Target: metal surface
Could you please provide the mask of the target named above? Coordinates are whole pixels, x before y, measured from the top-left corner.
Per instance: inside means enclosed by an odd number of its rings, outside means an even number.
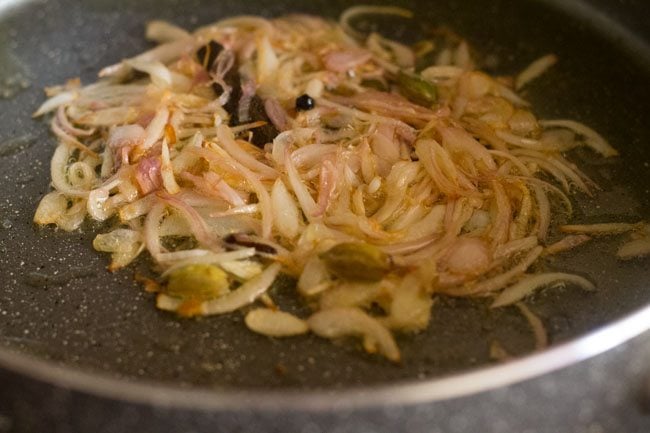
[[[31,219],[38,200],[48,190],[48,162],[55,143],[44,123],[31,121],[30,114],[43,98],[41,88],[77,76],[90,83],[99,67],[146,49],[142,25],[150,18],[165,18],[190,28],[229,15],[243,13],[277,15],[291,10],[335,16],[349,3],[342,1],[201,1],[60,1],[0,2],[0,84],[12,97],[0,100],[0,277],[0,363],[46,382],[78,370],[118,389],[128,381],[156,383],[149,402],[157,395],[169,405],[180,405],[190,397],[214,399],[213,410],[226,400],[224,390],[248,390],[247,399],[269,390],[324,389],[336,393],[325,399],[332,406],[345,395],[359,397],[353,390],[363,385],[366,395],[390,395],[393,384],[404,383],[404,396],[414,395],[413,380],[430,391],[442,385],[432,377],[467,371],[487,363],[489,342],[498,338],[514,354],[528,353],[534,345],[525,322],[514,310],[488,310],[483,302],[444,299],[436,304],[428,332],[398,338],[406,362],[400,367],[363,354],[353,345],[336,345],[310,336],[278,341],[247,332],[240,314],[196,320],[180,320],[154,309],[153,300],[132,281],[133,270],[110,274],[103,270],[108,260],[91,249],[89,233],[68,234],[32,227]],[[462,2],[392,1],[418,11],[418,28],[407,22],[392,22],[387,31],[408,39],[430,27],[445,24],[467,37],[479,52],[493,55],[495,72],[513,73],[547,51],[557,53],[562,61],[526,92],[542,117],[572,117],[594,126],[621,151],[620,161],[603,161],[583,151],[588,171],[604,189],[592,198],[581,197],[576,220],[585,222],[635,220],[650,216],[650,130],[647,126],[650,109],[650,50],[638,20],[648,8],[641,2],[626,2],[616,9],[629,25],[612,22],[583,2],[499,1]],[[621,263],[612,257],[618,240],[596,240],[575,253],[559,256],[546,264],[550,269],[577,270],[597,282],[599,290],[591,295],[572,290],[544,292],[533,300],[532,309],[546,322],[553,344],[569,341],[630,314],[650,302],[648,259]],[[642,313],[635,329],[637,334],[650,325],[647,312]],[[102,395],[89,381],[67,385]],[[583,358],[567,351],[560,366]],[[278,289],[276,296],[286,302],[291,297],[287,287]],[[21,91],[20,78],[30,81],[30,87]],[[276,398],[290,405],[287,393]],[[26,353],[40,362],[23,361]],[[47,365],[58,365],[62,370],[48,369]],[[464,394],[480,390],[469,387]]]
[[[180,406],[178,399],[169,398],[169,389],[147,395],[156,401],[127,401],[123,398],[109,399],[104,395],[78,391],[37,381],[18,374],[0,374],[3,386],[21,396],[18,401],[10,394],[0,393],[0,432],[73,432],[116,433],[131,432],[154,433],[191,432],[232,433],[236,432],[367,433],[423,432],[430,433],[457,433],[466,432],[499,433],[510,432],[542,433],[647,432],[650,428],[650,417],[644,409],[642,377],[647,376],[647,361],[650,357],[650,334],[646,334],[603,355],[540,378],[461,398],[430,402],[389,404],[330,408],[310,410],[303,405],[289,409],[240,404],[236,407]],[[336,402],[337,394],[328,399]],[[275,400],[285,400],[279,396]]]

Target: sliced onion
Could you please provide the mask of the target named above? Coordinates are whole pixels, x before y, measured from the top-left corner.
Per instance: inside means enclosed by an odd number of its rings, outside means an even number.
[[[245,316],[245,322],[247,327],[254,332],[271,337],[285,337],[303,334],[309,332],[309,327],[305,321],[287,312],[265,308],[259,308],[251,311]]]
[[[267,35],[263,35],[257,39],[257,82],[263,84],[273,76],[277,70],[279,65],[279,61],[276,54]]]
[[[560,240],[546,247],[545,252],[546,255],[551,255],[570,250],[592,239],[590,238],[592,237],[582,234],[572,235],[567,236]]]
[[[161,167],[161,161],[157,158],[145,157],[147,158],[141,158],[136,167],[135,174],[135,178],[140,190],[144,196],[153,191],[157,190],[162,186]]]
[[[437,115],[429,109],[413,103],[407,99],[398,94],[384,92],[372,90],[368,90],[349,97],[334,95],[329,95],[329,99],[337,103],[354,107],[371,112],[376,113],[388,120],[386,124],[400,125],[394,121],[397,120],[419,127],[423,127]],[[351,111],[358,117],[365,117],[358,111]],[[318,103],[324,105],[322,98]],[[370,119],[374,116],[370,114]],[[381,118],[375,118],[377,121]],[[405,130],[409,130],[408,126]]]
[[[163,137],[164,130],[169,118],[169,111],[166,107],[162,107],[157,110],[156,114],[152,120],[147,127],[145,132],[145,136],[141,146],[144,151],[150,148],[158,141]]]
[[[545,147],[539,140],[528,138],[518,136],[512,133],[508,132],[504,130],[497,130],[495,133],[497,137],[498,137],[507,143],[516,146],[530,149],[539,150],[554,150],[553,148]]]
[[[365,15],[392,15],[410,18],[413,16],[412,12],[406,9],[392,6],[375,6],[362,5],[358,6],[354,6],[347,9],[342,13],[339,19],[339,23],[346,33],[358,39],[362,39],[366,36],[352,27],[351,21]]]
[[[166,191],[170,194],[176,194],[180,192],[180,188],[177,183],[175,179],[174,174],[171,163],[170,158],[169,148],[166,139],[163,139],[161,150],[161,165],[160,172],[162,180],[163,185]]]
[[[300,231],[302,225],[300,212],[294,200],[281,179],[276,179],[271,194],[271,198],[274,217],[274,224],[279,233],[288,239],[294,239]]]
[[[57,191],[53,191],[44,196],[41,200],[34,216],[34,222],[38,224],[44,225],[56,223],[58,216],[64,212],[68,205],[68,201],[64,195]]]
[[[243,78],[241,83],[241,87],[242,93],[239,101],[238,102],[237,114],[237,118],[239,122],[248,122],[250,119],[250,108],[253,98],[256,94],[257,86],[254,80],[247,78]]]
[[[144,243],[141,234],[137,231],[126,229],[117,229],[108,233],[97,235],[93,241],[93,246],[97,251],[108,252],[112,253],[112,262],[109,268],[111,270],[115,270],[128,265],[144,250]]]
[[[33,113],[32,117],[38,117],[50,112],[75,100],[78,96],[78,91],[74,90],[60,93],[52,97],[47,100]]]
[[[186,39],[190,37],[189,33],[183,29],[168,22],[160,20],[154,20],[147,23],[145,35],[147,39],[159,43],[163,43]]]
[[[485,147],[483,146],[464,130],[459,128],[447,127],[442,127],[438,129],[443,139],[443,146],[450,148],[452,151],[459,151],[466,152],[476,159],[483,162],[488,169],[492,170],[496,170],[496,165],[492,157]]]
[[[252,303],[264,293],[267,291],[274,281],[281,268],[280,263],[274,263],[266,268],[263,272],[253,279],[249,280],[238,288],[223,296],[214,300],[204,302],[201,306],[201,311],[203,315],[207,315],[222,314],[232,312]]]
[[[122,180],[116,179],[101,186],[89,192],[88,196],[87,207],[88,214],[97,221],[103,221],[109,218],[114,213],[115,209],[108,205],[109,195],[110,191],[118,186]]]
[[[422,77],[430,81],[435,82],[444,79],[455,78],[459,76],[464,72],[463,69],[455,66],[431,66],[421,71],[420,74]]]
[[[516,306],[519,309],[526,319],[531,327],[532,330],[535,337],[535,346],[536,350],[541,350],[545,349],[548,345],[548,338],[547,333],[541,320],[527,307],[522,303],[517,303]]]
[[[191,52],[194,48],[194,42],[192,38],[177,40],[160,45],[137,56],[114,65],[103,68],[99,73],[99,77],[113,77],[119,79],[124,78],[130,70],[129,62],[134,62],[137,64],[144,62],[159,62],[163,64],[169,63],[173,60],[178,58],[183,54]]]
[[[214,163],[218,166],[227,165],[235,171],[242,175],[253,189],[259,201],[261,217],[262,217],[262,236],[266,239],[270,238],[273,225],[273,214],[270,195],[264,185],[257,176],[244,166],[233,159],[227,154],[220,157],[212,152],[210,152],[205,149],[190,148],[190,150]]]
[[[347,50],[333,51],[324,56],[323,60],[326,68],[331,71],[340,73],[349,71],[367,62],[372,58],[372,54],[366,50],[358,49],[349,49]]]
[[[465,195],[463,189],[458,182],[458,174],[456,168],[447,152],[433,139],[421,139],[416,142],[415,148],[416,154],[427,172],[435,183],[439,191],[452,197]],[[444,170],[441,166],[445,166]]]
[[[505,243],[508,239],[509,232],[512,216],[512,209],[510,201],[506,193],[504,188],[500,182],[493,180],[491,183],[492,189],[494,193],[494,202],[496,210],[496,214],[493,219],[492,223],[492,227],[490,231],[490,236],[494,244],[497,245]]]
[[[284,109],[280,104],[275,98],[267,98],[264,102],[265,111],[269,119],[276,129],[281,132],[285,131],[289,129],[289,120],[288,115]]]
[[[570,283],[581,287],[586,290],[594,290],[595,286],[588,280],[578,275],[563,273],[544,273],[540,274],[525,276],[522,280],[515,284],[506,288],[495,300],[492,304],[491,308],[501,307],[513,304],[532,294],[535,290],[545,286],[556,285],[560,283]]]
[[[297,168],[303,168],[312,167],[319,164],[328,158],[332,157],[334,153],[338,150],[339,146],[332,144],[309,144],[295,150],[291,155],[292,160]],[[275,154],[275,143],[273,151]],[[277,147],[283,147],[281,145]]]
[[[258,262],[251,260],[231,260],[227,261],[222,261],[219,265],[222,269],[240,279],[245,281],[253,278],[260,274],[263,270],[262,265]]]
[[[137,145],[144,141],[146,134],[144,129],[139,125],[135,124],[133,125],[125,125],[112,127],[109,131],[109,135],[106,144],[110,149],[119,149],[123,147],[129,147]]]
[[[466,41],[463,40],[458,46],[454,54],[454,63],[459,67],[465,70],[471,70],[474,66],[470,53],[469,46]]]
[[[551,212],[550,203],[546,194],[546,193],[542,187],[538,185],[533,185],[533,189],[535,193],[535,196],[538,208],[538,219],[537,223],[538,227],[538,232],[537,236],[541,241],[545,241],[548,233],[548,229],[550,225],[551,216]]]
[[[98,157],[97,153],[93,151],[86,146],[61,128],[56,121],[51,121],[51,129],[54,134],[61,140],[61,142],[73,147],[89,155],[94,157]]]
[[[303,296],[313,296],[320,293],[328,288],[331,282],[329,273],[324,263],[317,255],[312,255],[307,261],[304,266],[297,283],[298,289]]]
[[[400,352],[390,332],[377,320],[357,308],[336,308],[332,309],[320,311],[312,315],[307,322],[312,331],[320,337],[332,339],[350,336],[358,336],[362,337],[365,350],[371,353],[377,352],[394,362],[400,362]]]
[[[88,130],[76,128],[75,126],[71,124],[67,117],[65,107],[60,105],[57,110],[56,120],[62,129],[69,134],[73,136],[82,136],[86,137],[94,134],[96,130],[92,129]]]
[[[288,152],[285,157],[285,165],[287,172],[289,182],[296,196],[304,214],[307,218],[307,219],[311,221],[317,213],[317,209],[316,204],[309,191],[303,183],[297,170]]]
[[[566,225],[560,226],[560,230],[565,233],[578,233],[587,234],[595,236],[610,235],[614,235],[628,232],[636,230],[641,226],[637,223],[599,223],[601,224],[579,225]]]
[[[162,219],[165,214],[165,204],[157,201],[149,211],[145,219],[144,228],[144,236],[146,248],[153,257],[157,260],[160,253],[165,251],[162,246],[160,240],[160,227]]]
[[[517,239],[500,245],[495,249],[494,254],[494,259],[498,260],[505,259],[519,253],[530,250],[538,245],[538,238],[535,236],[528,236],[528,237]]]
[[[179,298],[172,297],[163,293],[159,293],[156,297],[156,307],[161,310],[165,311],[176,312],[182,305],[184,301]]]
[[[439,239],[439,235],[429,235],[409,241],[392,243],[388,245],[379,247],[381,250],[390,255],[405,255],[412,254],[429,246]],[[440,227],[442,230],[442,223]]]
[[[121,221],[126,222],[147,214],[151,209],[155,203],[157,199],[154,195],[150,195],[123,206],[119,210],[119,216]]]
[[[571,130],[580,135],[583,136],[587,145],[597,152],[606,157],[618,156],[618,151],[611,146],[602,136],[592,129],[581,123],[570,120],[543,120],[539,123],[545,128],[565,128]]]
[[[633,240],[622,245],[617,252],[617,257],[624,259],[630,259],[650,255],[650,238],[641,238],[639,239]]]
[[[94,168],[82,161],[78,161],[71,164],[68,168],[68,181],[72,187],[84,190],[90,190],[96,184],[97,180]]]
[[[249,258],[254,256],[256,252],[254,248],[243,248],[237,250],[225,252],[215,253],[211,251],[203,249],[184,250],[167,253],[160,253],[157,257],[159,262],[165,265],[172,264],[160,276],[164,278],[172,272],[185,266],[193,264],[206,264],[219,265],[225,262],[232,262]]]
[[[537,246],[528,252],[526,256],[516,265],[507,271],[494,277],[489,278],[471,286],[444,290],[444,292],[452,296],[467,296],[494,291],[502,288],[514,279],[525,272],[537,259],[543,251],[543,247]]]
[[[83,222],[87,214],[86,209],[86,201],[83,199],[77,199],[72,201],[72,205],[59,217],[56,223],[57,227],[65,231],[72,231],[78,229]]]
[[[228,127],[224,125],[219,125],[217,128],[217,132],[218,144],[236,160],[243,165],[255,172],[259,173],[262,179],[275,179],[278,174],[274,169],[256,159],[244,150],[235,142],[234,137]]]
[[[121,106],[117,107],[114,107],[102,109],[86,113],[74,119],[79,124],[100,127],[108,127],[116,125],[131,123],[135,122],[138,118],[138,110],[130,106]]]
[[[543,74],[558,61],[558,57],[553,54],[548,54],[534,61],[515,78],[515,87],[518,91],[527,84]]]
[[[389,309],[390,313],[388,317],[384,322],[389,328],[407,332],[426,330],[430,320],[433,301],[431,297],[423,288],[421,284],[412,273],[403,279],[398,289],[393,292],[393,297]]]
[[[488,268],[491,261],[491,254],[485,242],[479,238],[459,237],[448,249],[445,255],[441,261],[442,266],[451,273],[468,276],[477,276],[484,273]]]
[[[158,193],[160,199],[180,212],[184,217],[189,225],[192,232],[197,241],[204,245],[209,247],[213,250],[218,251],[222,249],[219,242],[211,232],[205,221],[197,211],[191,206],[186,203],[181,199],[176,197]]]
[[[382,291],[382,282],[363,282],[357,281],[355,282],[333,282],[328,290],[321,294],[319,300],[320,310],[327,310],[335,308],[341,308],[354,307],[365,308],[369,307]]]
[[[385,223],[388,219],[393,217],[395,213],[407,196],[406,192],[409,185],[413,182],[420,171],[420,165],[416,163],[410,162],[400,161],[393,166],[386,180],[386,192],[387,196],[382,207],[373,214],[371,217],[379,223]]]
[[[169,69],[159,61],[154,61],[150,62],[138,60],[130,60],[125,63],[133,69],[149,74],[153,84],[163,89],[169,88],[172,84],[172,75]]]

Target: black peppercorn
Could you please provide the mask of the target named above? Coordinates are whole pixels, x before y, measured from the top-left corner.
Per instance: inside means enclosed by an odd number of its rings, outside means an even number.
[[[296,100],[295,106],[297,111],[307,111],[313,109],[315,106],[315,101],[312,97],[307,94],[302,94],[304,95],[299,96]]]

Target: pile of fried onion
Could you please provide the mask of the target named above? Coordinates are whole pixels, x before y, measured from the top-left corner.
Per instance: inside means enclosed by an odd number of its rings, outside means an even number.
[[[561,226],[566,236],[549,243],[556,215],[571,218],[573,193],[591,194],[598,187],[564,154],[583,145],[608,159],[618,154],[599,134],[575,120],[539,120],[518,92],[555,63],[553,54],[542,57],[516,77],[494,77],[478,70],[468,43],[450,34],[409,46],[374,33],[362,33],[355,25],[379,13],[410,17],[410,12],[396,7],[358,7],[348,9],[337,23],[313,16],[291,15],[271,20],[250,15],[228,18],[190,33],[167,22],[149,22],[146,35],[157,47],[101,70],[98,82],[82,87],[78,79],[46,90],[49,98],[34,115],[53,113],[51,127],[59,142],[51,162],[52,191],[41,200],[34,222],[73,231],[87,219],[106,222],[107,232],[96,235],[94,249],[112,254],[111,271],[125,267],[146,250],[155,264],[156,279],[146,280],[148,289],[157,291],[157,307],[185,316],[212,315],[242,310],[250,330],[277,338],[312,332],[324,338],[359,337],[364,349],[396,362],[401,358],[393,333],[419,331],[427,327],[435,296],[492,296],[494,308],[517,304],[533,327],[540,347],[545,341],[543,326],[521,301],[539,288],[567,284],[592,290],[593,284],[581,276],[557,272],[535,273],[528,270],[540,257],[573,249],[595,236],[626,234],[631,238],[617,251],[622,260],[650,253],[650,226],[644,223]],[[313,312],[304,318],[280,309],[269,290],[280,273],[296,278],[296,293]]]

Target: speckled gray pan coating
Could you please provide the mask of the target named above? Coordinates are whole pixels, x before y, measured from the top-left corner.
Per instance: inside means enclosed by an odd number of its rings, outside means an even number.
[[[159,17],[190,28],[234,14],[248,13],[272,16],[288,12],[309,12],[335,17],[349,2],[320,0],[304,1],[270,0],[254,1],[85,1],[59,0],[26,2],[0,12],[0,85],[13,96],[0,100],[0,346],[54,363],[111,376],[191,387],[218,388],[338,388],[389,383],[404,379],[431,378],[488,363],[488,343],[497,338],[511,353],[522,354],[532,349],[534,343],[525,322],[515,309],[488,310],[485,302],[442,298],[435,304],[430,329],[418,335],[398,337],[405,364],[398,366],[362,353],[354,344],[333,344],[310,335],[278,341],[251,333],[243,326],[242,313],[184,321],[154,308],[153,298],[132,281],[135,269],[149,266],[144,259],[134,267],[112,274],[105,270],[109,258],[92,250],[92,226],[83,232],[65,233],[32,225],[32,216],[40,198],[49,190],[49,162],[55,143],[44,120],[32,120],[30,115],[43,99],[42,88],[79,75],[88,84],[100,68],[148,48],[143,36],[144,22]],[[650,85],[650,58],[633,39],[623,40],[624,34],[593,19],[567,18],[556,2],[492,0],[467,2],[390,1],[417,10],[415,23],[396,21],[382,27],[395,36],[411,41],[431,27],[444,24],[464,35],[481,54],[491,54],[495,72],[513,74],[541,55],[554,51],[561,62],[525,92],[542,118],[575,118],[595,127],[621,151],[621,159],[603,160],[582,151],[587,171],[604,189],[592,198],[580,197],[576,222],[631,221],[650,217]],[[650,267],[647,259],[622,263],[612,257],[619,240],[596,240],[583,248],[547,261],[546,268],[576,272],[597,282],[598,292],[587,294],[575,289],[544,291],[531,302],[531,307],[547,324],[552,343],[566,341],[623,316],[650,302]],[[289,308],[302,312],[305,307],[292,300],[291,287],[277,287],[272,294]],[[20,90],[20,82],[2,81],[13,76],[29,80],[29,88]]]

